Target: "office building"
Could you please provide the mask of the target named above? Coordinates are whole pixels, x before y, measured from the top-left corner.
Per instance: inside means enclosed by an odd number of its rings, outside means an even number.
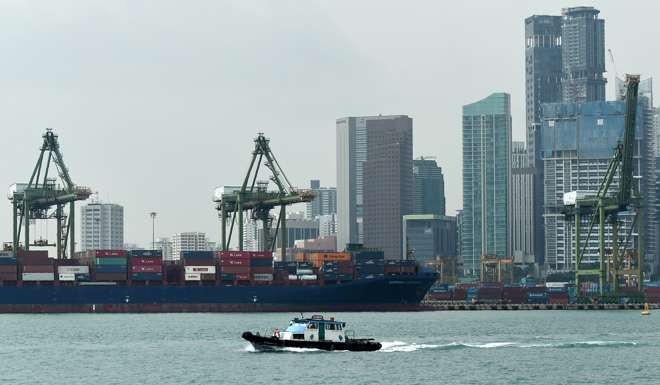
[[[81,207],[81,250],[108,249],[122,249],[124,242],[124,216],[123,207],[117,204],[92,202]]]
[[[162,252],[163,258],[165,260],[174,260],[172,249],[172,243],[169,237],[164,237],[162,238],[156,238],[155,242],[154,249],[163,251]]]
[[[208,240],[205,233],[201,232],[184,232],[175,234],[171,237],[172,249],[172,258],[176,260],[180,259],[181,253],[183,251],[204,251],[209,250],[208,244]]]
[[[364,164],[367,159],[367,124],[371,122],[384,121],[394,126],[398,121],[410,119],[406,116],[397,115],[391,116],[380,116],[345,117],[336,120],[337,172],[337,248],[343,250],[347,243],[364,243],[363,225],[364,209]]]
[[[463,106],[463,209],[461,215],[461,256],[463,263],[463,276],[475,279],[479,277],[481,256],[511,256],[510,241],[511,125],[510,95],[505,93],[493,93],[485,99]]]
[[[425,157],[413,160],[414,201],[413,213],[418,214],[432,214],[444,216],[446,211],[446,206],[444,186],[444,176],[441,169],[433,158]]]
[[[331,215],[337,213],[337,190],[333,187],[320,187],[320,180],[311,180],[310,185],[310,189],[315,192],[315,197],[313,201],[306,203],[306,219],[313,219],[323,215]]]
[[[325,237],[336,236],[337,230],[337,214],[330,214],[328,215],[323,215],[318,217],[319,225],[319,237]]]
[[[403,232],[404,236],[403,245],[403,251],[404,255],[412,255],[416,260],[423,261],[433,260],[436,257],[457,257],[457,239],[458,235],[457,226],[457,217],[445,216],[430,214],[413,214],[403,216]]]
[[[364,163],[364,200],[363,204],[364,214],[363,222],[364,226],[364,246],[372,248],[382,249],[386,259],[400,259],[404,257],[401,252],[402,248],[402,216],[412,213],[413,203],[413,168],[412,119],[406,116],[399,116],[392,119],[369,120],[366,125],[367,131],[367,159]]]
[[[534,238],[533,227],[534,213],[533,185],[534,179],[534,169],[529,164],[525,142],[521,142],[513,141],[512,146],[511,194],[511,224],[512,228],[511,241],[512,252],[515,264],[524,265],[535,263],[534,252]]]

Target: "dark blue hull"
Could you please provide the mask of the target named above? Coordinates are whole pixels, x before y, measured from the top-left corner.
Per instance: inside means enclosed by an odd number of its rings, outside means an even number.
[[[218,312],[229,311],[261,311],[352,310],[415,310],[434,281],[435,276],[414,276],[388,277],[378,279],[359,280],[348,283],[319,286],[286,286],[282,285],[248,286],[98,286],[91,285],[69,286],[0,287],[0,312],[175,312],[198,311]]]

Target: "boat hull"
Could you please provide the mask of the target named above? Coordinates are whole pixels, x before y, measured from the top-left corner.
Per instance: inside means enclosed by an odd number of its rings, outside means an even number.
[[[363,339],[347,340],[346,342],[326,341],[285,340],[273,336],[269,337],[256,335],[248,331],[242,334],[242,338],[250,342],[255,349],[259,351],[278,351],[287,348],[318,349],[328,351],[378,351],[382,346],[381,344],[372,340]]]
[[[28,287],[0,286],[0,313],[59,313],[190,312],[247,312],[338,311],[400,311],[421,310],[419,304],[433,282],[435,277],[409,276],[356,281],[344,284],[317,286],[163,286],[40,286]]]

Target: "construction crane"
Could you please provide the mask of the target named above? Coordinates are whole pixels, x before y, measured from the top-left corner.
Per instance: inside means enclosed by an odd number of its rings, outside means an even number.
[[[75,250],[75,202],[86,199],[92,194],[89,188],[75,185],[63,160],[58,141],[58,137],[49,127],[43,135],[43,141],[38,159],[28,183],[15,183],[10,188],[8,196],[13,208],[13,239],[12,246],[13,250],[19,250],[22,228],[24,239],[23,248],[28,251],[31,246],[55,246],[57,250],[57,259],[67,258],[67,248],[69,249],[68,258],[72,257]],[[46,239],[41,238],[31,243],[30,239],[30,221],[47,220],[55,219],[57,224],[57,237],[55,245],[51,243]],[[51,163],[56,170],[60,183],[55,176],[49,175],[52,170]],[[68,212],[64,209],[68,205]]]
[[[601,296],[605,295],[604,288],[608,278],[607,267],[612,265],[612,270],[609,275],[612,279],[614,292],[616,293],[618,284],[619,274],[624,273],[629,275],[632,271],[618,271],[621,260],[621,252],[625,252],[634,228],[640,229],[640,220],[643,216],[643,207],[637,186],[633,182],[633,169],[634,137],[636,118],[638,91],[640,75],[626,75],[625,83],[626,92],[625,99],[625,114],[623,140],[617,144],[605,175],[595,196],[579,197],[576,191],[573,199],[564,199],[564,212],[566,220],[574,220],[575,232],[576,274],[576,285],[579,290],[581,276],[599,276],[599,291]],[[583,257],[596,224],[598,224],[599,268],[583,267]],[[620,213],[632,211],[636,214],[630,228],[630,232],[622,243],[618,233]],[[641,290],[642,280],[643,232],[638,230],[639,236],[637,251],[638,258],[636,274],[638,278],[638,285]],[[606,222],[610,222],[612,229],[612,246],[611,265],[606,257],[605,240],[606,236],[605,231]],[[581,223],[583,218],[590,217],[586,238],[583,242]],[[619,172],[619,191],[610,193],[610,187],[618,170]]]
[[[264,249],[274,251],[276,246],[276,238],[279,231],[283,259],[286,255],[287,239],[286,214],[286,206],[293,204],[313,201],[315,194],[312,190],[299,190],[294,188],[277,161],[269,145],[269,140],[260,132],[254,141],[255,145],[250,164],[242,185],[234,188],[217,188],[214,199],[221,221],[221,244],[222,250],[228,250],[235,224],[238,228],[238,248],[242,251],[244,247],[244,213],[249,211],[251,219],[261,221],[263,230],[263,241]],[[257,179],[262,163],[270,172],[270,180],[276,185],[277,191],[267,191],[268,183]],[[274,217],[269,212],[279,206],[280,211],[274,231],[273,226]],[[227,235],[227,224],[231,216],[231,223]]]

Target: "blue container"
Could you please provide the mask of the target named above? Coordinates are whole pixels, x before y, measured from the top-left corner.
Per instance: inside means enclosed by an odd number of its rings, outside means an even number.
[[[340,281],[352,281],[353,279],[353,274],[338,274],[337,277]]]
[[[369,264],[365,265],[356,265],[356,271],[361,274],[373,274],[384,273],[384,265],[374,265]]]
[[[386,274],[382,273],[376,273],[372,274],[358,273],[357,278],[360,279],[371,279],[384,278]]]
[[[146,272],[142,272],[138,273],[133,273],[132,276],[132,280],[141,281],[157,281],[162,280],[163,277],[162,273]]]
[[[226,281],[234,281],[235,279],[235,274],[233,273],[220,273],[220,279]]]
[[[213,251],[181,251],[181,257],[185,259],[214,259],[214,255],[215,256]]]
[[[4,258],[0,258],[0,265],[16,265],[17,263],[17,259],[12,257],[13,258],[6,258],[2,257]]]
[[[162,257],[162,250],[131,250],[127,252],[130,257]]]
[[[90,279],[90,275],[88,274],[75,274],[75,280],[78,281],[89,281]]]
[[[96,272],[101,273],[124,273],[127,271],[127,267],[124,265],[97,265],[96,268]]]
[[[272,266],[273,262],[272,259],[265,259],[267,258],[261,259],[262,258],[258,259],[251,259],[250,264],[251,267],[268,267]]]

